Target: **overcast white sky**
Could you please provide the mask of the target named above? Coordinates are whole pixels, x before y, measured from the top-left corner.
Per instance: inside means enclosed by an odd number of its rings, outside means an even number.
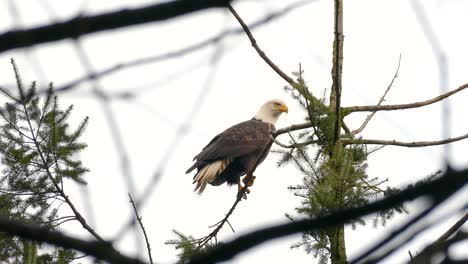
[[[93,96],[91,83],[86,83],[61,96],[62,105],[75,104],[74,123],[90,115],[90,124],[82,140],[90,145],[80,157],[91,170],[86,177],[88,184],[85,190],[69,185],[66,190],[103,237],[112,239],[131,215],[121,158],[122,150],[115,146],[105,109],[112,109],[128,158],[130,175],[135,181],[137,198],[157,171],[161,173],[151,195],[140,212],[150,239],[154,259],[159,263],[174,262],[177,251],[163,243],[172,238],[171,228],[198,237],[208,234],[209,226],[219,221],[229,209],[235,198],[237,188],[208,187],[201,197],[193,193],[192,175],[184,175],[193,157],[215,135],[231,125],[251,118],[266,100],[279,97],[287,102],[290,109],[289,114],[280,118],[277,128],[303,122],[304,114],[282,88],[285,84],[255,53],[244,34],[226,38],[218,45],[212,45],[183,57],[123,70],[102,79],[99,83],[107,93],[130,92],[136,94],[132,100],[113,99],[107,107]],[[399,75],[385,103],[408,103],[428,99],[440,94],[439,70],[433,50],[415,15],[415,8],[426,15],[448,60],[448,90],[467,83],[468,40],[466,16],[468,9],[468,1],[460,0],[389,1],[355,0],[344,2],[344,32],[345,30],[342,106],[376,104],[394,74],[400,53],[402,57]],[[331,49],[333,37],[333,1],[311,1],[306,5],[253,31],[261,48],[287,73],[297,70],[300,62],[305,72],[306,82],[318,98],[331,86]],[[227,11],[211,10],[167,21],[89,35],[80,39],[95,69],[103,69],[115,64],[180,49],[239,25]],[[226,227],[220,233],[219,240],[229,239],[264,225],[286,221],[284,214],[293,212],[299,201],[286,187],[301,183],[302,176],[292,166],[276,169],[277,156],[271,154],[256,172],[257,180],[247,201],[241,202],[230,220],[237,233]],[[26,50],[16,50],[0,54],[0,85],[9,85],[14,81],[9,58],[14,57],[21,70],[24,83],[37,79],[41,86],[51,81],[60,86],[86,73],[72,41],[64,40]],[[2,2],[0,10],[0,33],[17,26],[29,27],[71,17],[81,10],[89,14],[140,6],[155,1],[39,1],[14,0]],[[442,167],[444,154],[441,147],[414,149],[387,147],[370,156],[368,173],[371,177],[388,178],[390,186],[401,186],[418,180]],[[366,138],[391,139],[406,141],[442,139],[441,103],[419,109],[378,113],[361,135]],[[299,239],[299,235],[264,244],[234,259],[229,263],[261,263],[268,260],[278,263],[310,263],[312,257],[301,250],[290,250],[289,246]],[[384,228],[372,229],[372,223],[346,232],[347,252],[351,258],[423,208],[423,201],[410,204],[412,214],[397,217]],[[448,209],[437,215],[444,215],[445,221],[405,247],[385,263],[397,263],[408,259],[407,251],[416,252],[435,239],[461,216]],[[294,1],[241,1],[233,5],[246,22],[252,22]],[[451,120],[451,136],[457,136],[468,133],[468,125],[466,121],[468,93],[464,91],[450,98]],[[451,144],[450,163],[459,168],[468,166],[468,140]],[[133,232],[129,232],[116,246],[125,253],[138,253],[146,259],[146,248],[137,248]],[[78,223],[66,223],[61,230],[89,238]],[[345,120],[352,129],[358,128],[366,114],[354,114]],[[448,204],[453,208],[466,201],[467,189]],[[85,194],[89,194],[92,211],[86,205]],[[11,2],[19,14],[12,17]]]

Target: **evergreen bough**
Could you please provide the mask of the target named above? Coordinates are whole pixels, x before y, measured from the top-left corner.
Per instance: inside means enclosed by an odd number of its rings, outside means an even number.
[[[76,129],[70,131],[68,122],[73,106],[69,106],[64,110],[60,109],[57,96],[54,94],[52,82],[42,100],[38,97],[35,81],[28,88],[24,87],[17,67],[13,59],[11,60],[16,80],[16,94],[0,86],[0,91],[8,100],[0,110],[1,121],[0,126],[0,158],[1,162],[0,189],[0,213],[14,219],[41,225],[46,228],[55,229],[62,223],[72,220],[76,220],[76,216],[60,216],[58,211],[61,204],[65,203],[67,199],[64,190],[64,179],[81,185],[87,182],[82,178],[88,170],[76,157],[77,153],[86,148],[86,144],[77,141],[85,130],[88,120],[87,116]],[[69,263],[75,258],[75,252],[67,249],[42,250],[38,252],[39,244],[14,237],[10,237],[0,232],[0,263],[62,264]]]

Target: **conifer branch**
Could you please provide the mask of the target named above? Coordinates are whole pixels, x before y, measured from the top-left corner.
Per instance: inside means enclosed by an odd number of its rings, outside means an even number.
[[[148,256],[151,264],[153,264],[153,261],[151,252],[151,248],[146,231],[142,222],[142,217],[140,217],[136,206],[130,194],[128,194],[130,200],[130,204],[131,202],[135,214],[135,218],[136,218],[139,224],[144,235],[148,253]]]
[[[152,22],[165,20],[205,9],[219,7],[224,7],[233,0],[176,0],[167,2],[154,4],[139,8],[131,9],[125,9],[118,11],[109,12],[87,17],[78,16],[66,21],[38,27],[20,30],[15,30],[0,34],[0,52],[11,50],[17,48],[27,47],[35,45],[64,39],[75,38],[88,34],[108,30],[115,29]]]
[[[79,212],[76,208],[73,203],[68,197],[63,190],[55,180],[51,172],[47,166],[47,162],[44,154],[42,151],[36,138],[34,139],[34,143],[36,146],[36,150],[43,163],[44,169],[49,179],[53,184],[56,190],[69,206],[76,218],[76,219],[82,226],[85,229],[94,237],[100,242],[104,242],[104,239],[90,226],[88,224],[84,218]]]
[[[19,91],[19,98],[15,101],[19,106],[20,110],[24,116],[24,119],[27,125],[28,133],[30,133],[31,144],[34,146],[34,149],[39,158],[38,167],[43,170],[55,189],[55,191],[68,205],[72,211],[76,219],[82,226],[85,229],[100,242],[105,242],[102,238],[93,228],[88,225],[86,221],[78,211],[73,203],[65,193],[63,187],[62,174],[58,182],[49,168],[51,163],[50,160],[49,153],[44,153],[41,145],[42,141],[38,138],[39,134],[33,127],[33,119],[31,111],[28,107],[28,104],[35,94],[34,83],[29,91],[25,91],[21,81],[19,71],[13,59],[10,60],[14,71],[17,83],[17,87]],[[52,122],[61,123],[64,122],[66,118],[70,113],[72,108],[70,106],[59,119]],[[53,118],[57,118],[58,108],[56,98],[52,105]],[[53,161],[57,167],[55,171],[56,174],[61,174],[57,164],[57,158],[54,153]],[[86,123],[86,119],[80,127],[83,129]],[[79,132],[76,133],[75,139],[79,136]],[[49,140],[55,135],[49,135]],[[50,103],[49,96],[48,97],[47,103]],[[44,110],[48,107],[44,104]],[[57,129],[56,128],[54,124],[53,130]],[[46,111],[45,110],[43,114],[44,116]],[[39,132],[39,125],[37,129]],[[56,131],[52,131],[54,134]]]
[[[459,92],[467,88],[468,88],[468,83],[463,85],[462,85],[456,89],[443,94],[431,99],[423,101],[412,103],[406,104],[384,105],[376,105],[360,106],[356,106],[346,107],[342,108],[342,112],[346,115],[354,112],[385,111],[399,110],[417,108],[429,105],[443,100],[454,94]]]
[[[399,193],[360,207],[343,209],[328,216],[310,219],[304,219],[259,229],[236,238],[228,242],[219,245],[205,254],[194,256],[189,263],[191,264],[220,262],[228,260],[240,253],[267,241],[277,238],[306,231],[321,229],[346,223],[354,219],[396,206],[408,201],[425,196],[431,196],[435,201],[440,202],[448,198],[468,183],[468,169],[460,171],[454,171],[449,169],[442,177],[432,181],[426,182],[416,186],[411,186],[407,188]]]
[[[398,65],[395,73],[390,83],[382,96],[377,104],[377,106],[379,106],[385,101],[385,97],[389,91],[392,87],[395,80],[398,76],[399,71],[401,62],[401,53],[399,56]],[[375,115],[376,111],[373,111],[372,113],[368,115],[364,121],[358,129],[352,131],[352,135],[355,135],[363,131],[374,115]]]
[[[234,16],[242,27],[249,39],[253,48],[257,51],[258,55],[270,66],[279,76],[292,86],[296,84],[294,80],[281,70],[265,53],[258,45],[249,28],[244,22],[237,12],[235,10],[230,4],[227,4],[228,8],[230,11]]]
[[[409,148],[416,147],[423,147],[441,145],[450,143],[462,140],[468,138],[468,134],[464,134],[464,135],[452,138],[436,141],[424,141],[404,142],[392,140],[388,140],[366,139],[341,139],[344,145],[358,144],[375,145],[379,145],[409,147]]]

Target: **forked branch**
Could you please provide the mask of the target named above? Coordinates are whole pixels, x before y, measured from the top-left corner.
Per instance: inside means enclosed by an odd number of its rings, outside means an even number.
[[[399,71],[401,62],[401,54],[400,54],[396,71],[390,83],[382,96],[377,104],[377,106],[379,106],[385,101],[385,97],[389,91],[392,87],[395,80],[398,76]],[[363,130],[367,125],[375,114],[376,112],[377,111],[373,111],[372,113],[368,115],[364,121],[358,129],[352,131],[352,135],[355,135],[363,131]]]

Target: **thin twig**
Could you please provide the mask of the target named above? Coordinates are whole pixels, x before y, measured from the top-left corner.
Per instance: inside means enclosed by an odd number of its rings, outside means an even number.
[[[468,138],[468,133],[458,137],[450,138],[438,141],[424,141],[404,142],[392,140],[365,139],[341,139],[344,145],[356,144],[379,145],[387,145],[407,147],[411,148],[414,147],[421,147],[434,146],[439,145],[446,144],[462,140]]]
[[[377,104],[377,106],[379,106],[385,101],[385,97],[389,91],[392,87],[395,80],[398,76],[399,71],[401,62],[401,54],[400,54],[396,71],[390,83],[382,96]],[[367,125],[375,114],[376,112],[377,111],[373,111],[372,113],[367,116],[365,120],[362,124],[358,129],[352,131],[352,135],[355,135],[363,131],[363,130]]]
[[[151,248],[146,231],[143,224],[141,215],[139,216],[137,208],[130,194],[128,194],[130,201],[130,202],[132,205],[135,215],[135,217],[139,224],[144,235],[148,253],[149,259],[151,264],[153,264],[153,261],[151,252]]]
[[[379,105],[357,106],[345,107],[341,109],[345,115],[355,112],[381,111],[385,111],[400,110],[408,109],[417,108],[429,105],[443,100],[448,97],[465,89],[468,88],[468,84],[464,84],[456,89],[440,95],[434,98],[428,100],[412,103],[406,104],[384,105]]]
[[[312,144],[318,143],[320,141],[316,140],[313,140],[305,142],[301,142],[288,145],[284,144],[279,141],[271,136],[271,138],[275,144],[276,144],[284,148],[298,148],[306,146]]]
[[[227,223],[230,227],[233,233],[235,233],[235,231],[233,227],[229,221],[230,220],[226,220]]]
[[[228,8],[230,11],[235,17],[240,24],[247,35],[251,43],[252,47],[256,50],[258,54],[276,73],[287,82],[291,85],[295,85],[295,81],[285,73],[272,61],[269,58],[265,53],[258,45],[249,28],[244,22],[237,12],[234,9],[230,4],[228,4]]]

